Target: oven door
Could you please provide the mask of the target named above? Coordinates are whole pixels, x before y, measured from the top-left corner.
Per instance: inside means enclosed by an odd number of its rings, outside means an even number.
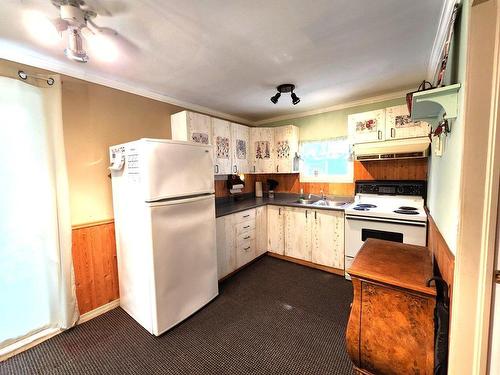
[[[345,253],[346,257],[354,258],[366,239],[373,238],[409,244],[426,246],[426,223],[422,222],[406,222],[395,220],[370,217],[363,217],[350,215],[346,215],[345,244]]]

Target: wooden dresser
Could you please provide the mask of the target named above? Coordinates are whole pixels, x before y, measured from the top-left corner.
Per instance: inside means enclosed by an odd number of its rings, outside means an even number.
[[[432,277],[432,255],[426,247],[409,245],[373,239],[367,239],[348,271],[352,278],[354,293],[353,301],[346,334],[348,353],[355,366],[357,374],[409,374],[429,375],[433,374],[434,358],[434,312],[436,292],[435,287],[427,287],[425,282]]]

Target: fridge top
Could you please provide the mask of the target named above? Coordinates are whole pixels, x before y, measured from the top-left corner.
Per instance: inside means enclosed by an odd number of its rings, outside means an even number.
[[[184,141],[167,139],[144,138],[140,138],[140,139],[123,143],[121,144],[110,146],[110,149],[115,149],[118,147],[124,146],[139,142],[155,143],[166,144],[184,144],[195,147],[212,147],[212,145],[208,144],[202,144],[188,141]]]

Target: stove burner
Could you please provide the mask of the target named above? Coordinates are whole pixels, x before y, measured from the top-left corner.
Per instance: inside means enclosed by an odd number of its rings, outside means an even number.
[[[411,211],[418,210],[417,208],[409,206],[402,206],[398,208],[398,210]]]
[[[354,210],[359,211],[369,211],[369,209],[368,208],[356,206],[357,207],[353,207]]]
[[[376,208],[377,206],[373,204],[366,204],[360,203],[362,204],[357,204],[357,207],[362,208]]]
[[[399,209],[392,211],[399,214],[411,215],[415,215],[419,214],[418,211],[412,210]]]

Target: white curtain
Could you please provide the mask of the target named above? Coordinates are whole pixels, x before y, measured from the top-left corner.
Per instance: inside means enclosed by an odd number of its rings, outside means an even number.
[[[36,333],[52,328],[68,328],[74,325],[78,317],[71,252],[71,227],[69,209],[68,187],[63,136],[61,98],[61,83],[58,76],[51,76],[55,80],[52,86],[39,87],[11,78],[0,76],[0,304],[0,350],[7,349],[9,345]]]

